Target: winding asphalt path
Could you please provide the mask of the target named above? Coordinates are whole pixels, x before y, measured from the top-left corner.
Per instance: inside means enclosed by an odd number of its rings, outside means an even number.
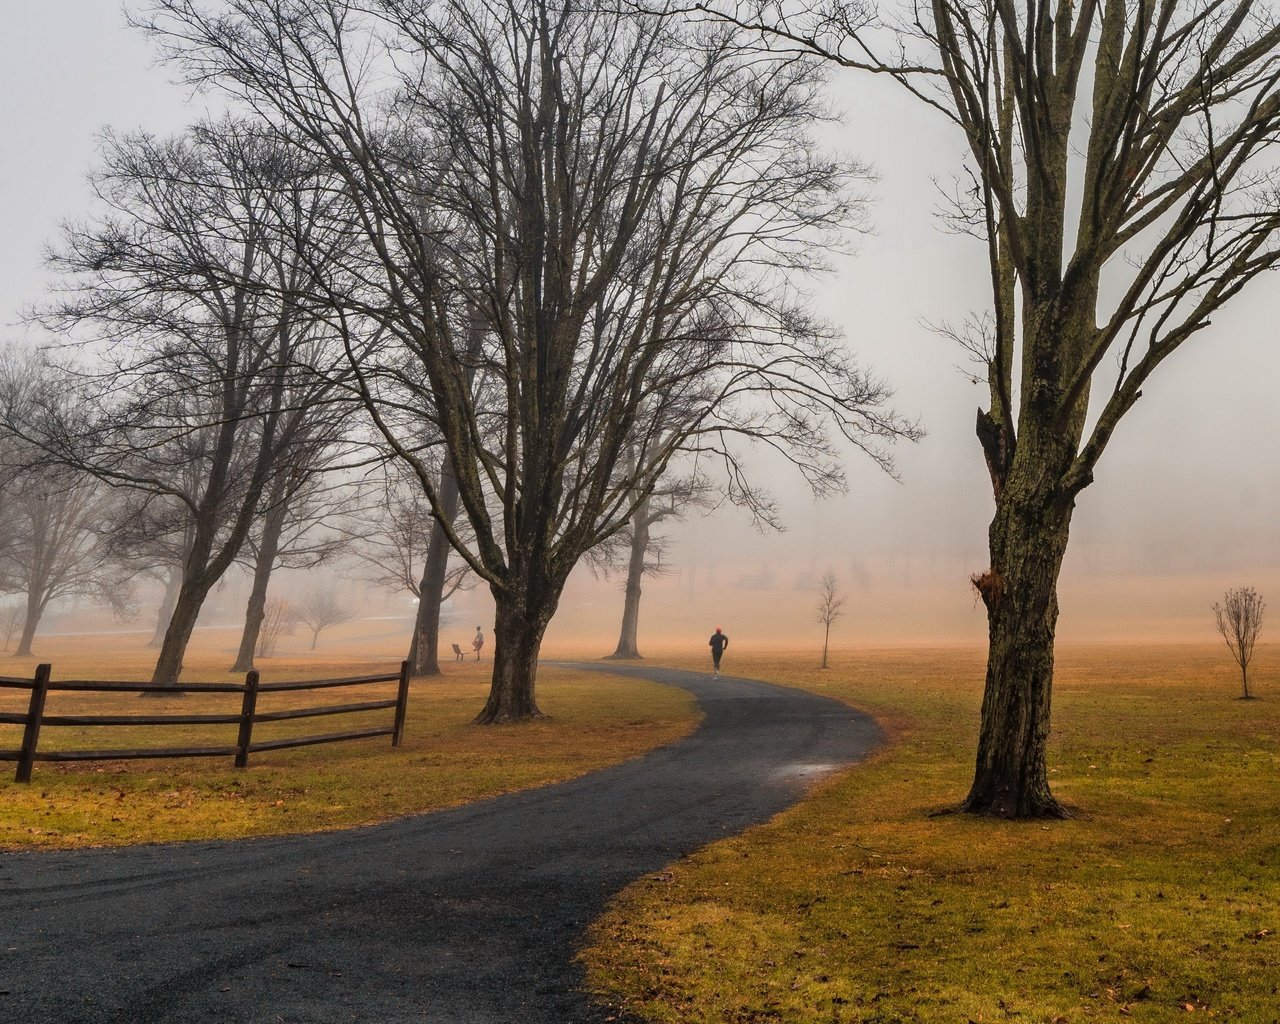
[[[868,716],[823,697],[753,681],[613,664],[577,666],[669,683],[693,692],[706,716],[693,736],[642,757],[569,782],[367,828],[300,837],[0,856],[0,1022],[43,1024],[186,1022],[241,1024],[368,1022],[372,1024],[599,1024],[608,1013],[580,992],[581,972],[572,960],[588,925],[623,886],[710,842],[767,819],[798,800],[814,777],[867,755],[884,737]]]

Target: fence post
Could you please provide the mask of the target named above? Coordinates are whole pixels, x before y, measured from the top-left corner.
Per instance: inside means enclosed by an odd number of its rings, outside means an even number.
[[[237,744],[237,751],[234,763],[236,768],[246,768],[248,760],[260,678],[257,670],[247,672],[244,687],[244,692]]]
[[[48,689],[51,672],[51,664],[39,664],[36,668],[20,754],[15,775],[15,781],[22,783],[30,782]]]
[[[397,702],[396,706],[392,739],[392,746],[398,748],[401,744],[406,716],[411,667],[410,661],[404,660],[401,664]]]

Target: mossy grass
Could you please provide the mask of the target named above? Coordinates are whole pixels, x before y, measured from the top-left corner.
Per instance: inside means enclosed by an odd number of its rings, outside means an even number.
[[[491,663],[446,662],[444,676],[412,682],[404,744],[394,750],[386,737],[254,754],[247,769],[235,770],[230,757],[64,764],[37,762],[31,785],[13,783],[12,762],[0,763],[0,848],[58,848],[299,833],[352,826],[447,807],[501,793],[560,781],[635,756],[689,733],[699,719],[690,695],[672,687],[548,667],[539,673],[539,701],[548,719],[514,726],[478,727],[470,723],[487,696]],[[167,727],[49,727],[42,733],[40,749],[82,749],[234,744],[235,725]],[[149,653],[134,641],[45,642],[41,658],[54,664],[54,678],[146,679]],[[49,698],[47,714],[239,712],[237,695],[197,695],[141,701],[135,696],[53,692]],[[300,656],[262,661],[263,680],[336,677],[397,671],[397,664],[349,655],[328,658]],[[394,697],[395,683],[359,689],[262,695],[259,710]],[[390,723],[391,711],[258,726],[254,740]],[[188,658],[184,681],[224,681],[244,678],[226,672],[228,654],[204,650]],[[0,707],[25,712],[27,691],[0,690]],[[12,659],[0,666],[3,675],[28,675],[37,659]],[[21,743],[18,726],[0,726],[0,747],[15,748]]]
[[[823,672],[812,652],[760,657],[735,649],[731,672],[827,693],[873,712],[891,733],[892,743],[864,764],[821,783],[805,802],[758,829],[712,846],[627,890],[597,924],[584,957],[592,987],[643,1020],[684,1024],[778,1021],[799,1024],[964,1024],[970,1022],[1180,1021],[1207,1018],[1263,1024],[1280,1020],[1280,662],[1276,649],[1259,647],[1254,665],[1261,701],[1241,703],[1227,652],[1215,646],[1059,646],[1051,758],[1052,786],[1075,813],[1069,820],[1011,822],[937,813],[958,806],[971,778],[984,663],[982,650],[840,651]]]

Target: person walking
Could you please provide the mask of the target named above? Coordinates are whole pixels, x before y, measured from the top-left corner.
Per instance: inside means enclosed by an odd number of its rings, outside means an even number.
[[[729,644],[729,637],[723,633],[721,627],[717,626],[709,641],[713,660],[714,678],[719,678],[719,670],[722,654]]]
[[[476,628],[476,632],[472,642],[472,647],[476,654],[476,661],[479,662],[481,655],[481,651],[485,643],[485,639],[482,631],[482,627],[478,625]]]

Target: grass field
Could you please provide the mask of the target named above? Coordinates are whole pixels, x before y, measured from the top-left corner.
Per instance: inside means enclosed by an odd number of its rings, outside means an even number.
[[[1258,701],[1237,701],[1238,682],[1225,650],[1215,646],[1063,646],[1059,652],[1051,762],[1054,791],[1079,813],[1066,822],[1007,823],[943,814],[963,797],[971,771],[983,666],[981,650],[925,648],[836,652],[831,671],[816,669],[811,652],[729,653],[728,671],[827,693],[875,713],[893,740],[870,761],[818,786],[806,802],[762,827],[712,846],[626,890],[596,927],[584,956],[591,986],[646,1020],[676,1024],[855,1024],[1219,1020],[1263,1024],[1280,1018],[1280,649],[1260,647],[1253,669]],[[573,776],[686,734],[697,721],[690,699],[671,689],[545,668],[540,675],[540,702],[550,721],[490,731],[467,724],[484,699],[489,664],[447,663],[444,680],[414,683],[405,748],[375,740],[259,755],[245,772],[224,761],[125,762],[69,767],[38,764],[33,786],[1,781],[0,846],[50,847],[306,831],[373,821]],[[58,677],[134,678],[145,674],[147,653],[131,642],[85,638],[44,645]],[[372,672],[389,666],[360,656],[358,645],[339,646],[325,660],[298,655],[263,662],[265,679]],[[193,652],[187,679],[225,680],[226,643]],[[68,728],[55,741],[66,747],[99,743]],[[13,659],[4,674],[23,674],[35,664]],[[705,660],[649,659],[706,670]],[[111,744],[137,742],[114,730]],[[110,698],[128,710],[137,697]],[[196,697],[173,703],[195,711]]]
[[[539,703],[548,720],[521,725],[480,728],[469,724],[486,697],[491,662],[445,662],[445,676],[412,683],[404,743],[397,749],[381,738],[254,754],[247,769],[235,770],[230,757],[62,764],[37,762],[30,786],[13,783],[13,762],[0,763],[0,847],[66,847],[307,832],[373,822],[566,779],[637,755],[689,733],[699,720],[691,698],[685,692],[642,682],[546,668],[539,673]],[[137,638],[83,637],[44,641],[40,654],[54,665],[54,678],[146,679],[154,656]],[[234,744],[235,725],[169,727],[47,727],[41,735],[40,750]],[[239,695],[192,695],[179,699],[53,692],[46,710],[50,714],[239,712]],[[379,674],[399,667],[357,655],[353,644],[334,657],[299,655],[260,662],[263,681]],[[259,711],[395,696],[395,683],[366,688],[261,696]],[[259,726],[253,738],[266,740],[289,731],[315,733],[389,723],[391,711]],[[184,681],[241,681],[224,670],[231,658],[223,645],[205,639],[188,657]],[[29,691],[0,690],[0,708],[25,712]],[[38,659],[7,659],[0,669],[4,675],[30,675]],[[0,748],[16,749],[22,740],[19,726],[0,725]]]
[[[1280,1020],[1280,653],[1259,647],[1253,672],[1261,700],[1241,702],[1230,658],[1221,647],[1064,646],[1059,653],[1051,763],[1053,787],[1079,814],[1066,822],[1011,823],[932,813],[960,802],[970,781],[984,661],[982,651],[924,649],[839,653],[830,672],[812,668],[812,653],[757,657],[730,650],[728,671],[824,692],[873,711],[895,741],[868,763],[820,786],[808,801],[758,829],[712,846],[627,890],[595,928],[593,945],[584,953],[592,986],[645,1019],[676,1024],[771,1022],[838,1024],[1223,1020],[1263,1024]]]

